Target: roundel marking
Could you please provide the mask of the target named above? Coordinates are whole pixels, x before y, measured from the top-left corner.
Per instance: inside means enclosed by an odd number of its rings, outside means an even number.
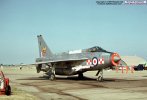
[[[92,60],[92,64],[95,65],[99,64],[98,63],[98,60],[95,56]]]

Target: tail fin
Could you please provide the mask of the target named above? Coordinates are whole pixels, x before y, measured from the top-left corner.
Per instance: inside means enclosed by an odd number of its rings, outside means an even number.
[[[45,57],[49,58],[49,57],[53,56],[53,54],[50,49],[49,49],[42,36],[43,35],[39,35],[36,37],[38,37],[39,51],[40,58],[41,57]]]

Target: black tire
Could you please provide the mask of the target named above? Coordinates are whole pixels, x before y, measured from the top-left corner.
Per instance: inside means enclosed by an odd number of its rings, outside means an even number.
[[[103,82],[103,77],[99,76],[97,79],[97,81],[102,82]]]
[[[83,73],[79,73],[78,76],[79,81],[80,80],[84,79]]]
[[[11,88],[9,84],[7,87],[6,85],[5,92],[5,93],[7,96],[11,94]]]
[[[55,80],[55,75],[53,74],[51,74],[49,78],[51,81]]]

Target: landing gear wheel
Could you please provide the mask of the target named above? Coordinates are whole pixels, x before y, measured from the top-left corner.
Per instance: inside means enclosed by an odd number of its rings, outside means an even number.
[[[55,81],[55,75],[52,73],[49,78],[49,80],[53,81],[54,79]]]
[[[96,76],[98,76],[98,78],[96,80],[100,82],[104,81],[103,80],[103,68],[102,70],[98,70],[98,73],[97,71]]]
[[[103,81],[103,77],[101,76],[100,75],[97,79],[97,81],[102,82]]]
[[[78,75],[78,79],[80,79],[80,80],[84,78],[83,73],[79,73]]]
[[[49,80],[53,81],[54,79],[55,81],[55,67],[54,66],[50,66],[50,67],[47,73],[48,75]]]
[[[5,93],[7,96],[11,94],[11,88],[9,84],[7,87],[6,85]]]

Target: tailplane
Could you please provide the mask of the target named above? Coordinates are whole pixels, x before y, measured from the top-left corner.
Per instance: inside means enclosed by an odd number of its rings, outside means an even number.
[[[49,58],[49,57],[53,56],[53,54],[50,49],[49,49],[42,36],[43,35],[38,35],[37,38],[38,36],[38,41],[39,49],[39,53],[40,57],[45,57]]]

